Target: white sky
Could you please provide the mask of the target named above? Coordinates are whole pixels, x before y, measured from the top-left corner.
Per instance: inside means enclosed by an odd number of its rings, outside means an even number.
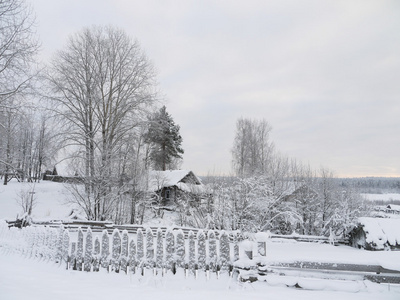
[[[166,101],[167,110],[181,127],[185,153],[183,168],[192,170],[198,175],[231,173],[231,154],[236,120],[241,116],[256,119],[265,119],[273,126],[272,139],[282,153],[318,168],[322,165],[331,168],[340,176],[400,176],[400,1],[318,1],[282,1],[248,0],[244,1],[90,0],[28,0],[36,13],[38,25],[37,29],[42,43],[42,58],[46,61],[58,49],[62,49],[69,35],[91,24],[116,25],[138,40],[157,70],[159,85]]]

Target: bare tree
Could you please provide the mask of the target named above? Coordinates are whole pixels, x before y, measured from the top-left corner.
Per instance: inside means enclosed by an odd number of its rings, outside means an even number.
[[[140,47],[138,42],[133,40],[123,31],[113,27],[91,27],[78,32],[69,39],[66,49],[58,52],[52,62],[47,75],[49,85],[54,96],[50,97],[55,105],[54,110],[65,122],[66,126],[65,139],[75,148],[74,157],[82,161],[84,166],[85,192],[90,195],[93,213],[90,217],[96,220],[102,220],[108,217],[110,204],[115,202],[115,198],[118,193],[114,190],[122,187],[119,183],[121,172],[121,150],[127,142],[131,133],[140,123],[144,112],[154,102],[154,73],[150,64]]]
[[[0,105],[3,105],[4,100],[11,96],[22,92],[28,88],[33,77],[32,71],[30,67],[34,61],[35,55],[38,51],[39,45],[38,39],[35,37],[34,26],[35,19],[31,9],[23,0],[0,0]]]
[[[265,120],[260,121],[243,118],[239,118],[236,124],[236,133],[232,150],[233,166],[235,171],[238,176],[243,177],[264,174],[269,168],[273,154],[274,146],[270,140],[269,135],[272,129],[271,125]]]

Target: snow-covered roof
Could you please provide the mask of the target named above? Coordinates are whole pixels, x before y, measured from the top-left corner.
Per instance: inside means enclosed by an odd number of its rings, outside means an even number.
[[[391,246],[400,245],[400,219],[378,218],[361,217],[358,220],[359,225],[361,225],[366,235],[366,243],[374,243],[377,247],[377,249],[384,249],[384,244],[388,242]]]
[[[187,192],[198,193],[204,193],[205,189],[201,181],[192,171],[184,170],[169,170],[165,171],[151,171],[149,174],[149,191],[157,191],[165,187],[171,187],[175,186],[182,190]]]
[[[398,205],[390,204],[386,206],[386,208],[391,210],[400,212],[400,205]]]

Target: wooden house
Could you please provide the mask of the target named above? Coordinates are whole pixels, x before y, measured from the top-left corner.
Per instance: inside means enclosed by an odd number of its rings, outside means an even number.
[[[379,218],[363,217],[358,219],[357,225],[349,232],[349,239],[351,246],[368,250],[400,250],[400,219],[384,218]]]
[[[205,193],[205,187],[200,180],[192,171],[180,170],[169,170],[167,171],[151,171],[149,175],[149,191],[154,193],[157,197],[157,201],[163,206],[173,206],[178,199],[186,199],[194,205],[196,205],[196,202],[200,203],[201,198]]]

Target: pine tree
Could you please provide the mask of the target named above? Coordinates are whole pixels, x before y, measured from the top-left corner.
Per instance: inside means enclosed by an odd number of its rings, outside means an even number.
[[[92,261],[93,243],[92,232],[90,226],[87,230],[86,235],[85,251],[84,260],[84,269],[86,272],[90,272],[91,271]]]
[[[78,235],[77,248],[76,261],[77,269],[78,271],[82,271],[83,257],[83,233],[81,228],[79,226],[78,231]]]
[[[129,239],[127,230],[123,230],[122,235],[122,239],[121,258],[121,270],[126,273],[127,273],[128,255],[128,247]]]
[[[223,269],[228,269],[228,265],[230,258],[230,248],[228,235],[224,232],[226,231],[221,231],[219,239],[220,243],[219,242],[220,255],[219,264],[222,270]]]
[[[157,230],[156,241],[157,239],[156,261],[156,267],[158,268],[162,268],[163,266],[163,259],[164,249],[163,240],[162,231],[159,227]]]
[[[198,269],[204,269],[206,264],[206,239],[203,230],[199,230],[197,234],[198,246]]]
[[[150,227],[149,226],[146,230],[146,265],[150,267],[154,265],[154,248],[153,235],[152,231]]]
[[[112,270],[113,270],[118,273],[120,269],[120,265],[121,247],[121,237],[118,229],[116,227],[113,232],[112,239]]]
[[[174,123],[173,119],[168,113],[164,105],[160,110],[154,113],[149,120],[149,128],[145,138],[147,143],[151,145],[150,156],[155,170],[166,170],[168,166],[172,163],[174,158],[181,159],[184,151],[181,147],[182,142],[182,138],[179,133],[180,126]]]
[[[177,231],[176,236],[176,252],[175,250],[176,256],[176,263],[177,267],[183,268],[185,263],[185,244],[183,231],[181,229]]]
[[[216,266],[217,258],[217,253],[216,240],[215,233],[213,230],[209,230],[208,234],[209,246],[209,264],[210,270],[215,270]]]
[[[109,264],[109,257],[110,253],[109,242],[109,236],[107,230],[103,230],[102,236],[101,253],[101,266],[104,268],[108,268]]]

